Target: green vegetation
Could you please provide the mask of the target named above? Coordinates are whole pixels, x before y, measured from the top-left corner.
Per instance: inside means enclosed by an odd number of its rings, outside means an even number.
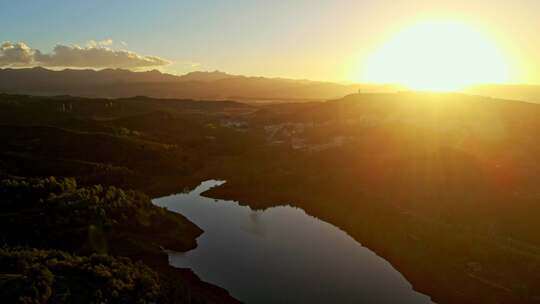
[[[234,302],[227,294],[216,288],[206,287],[189,273],[178,272],[167,266],[167,257],[161,248],[183,251],[196,247],[195,238],[202,232],[182,216],[152,205],[149,198],[140,192],[123,190],[115,187],[104,187],[99,185],[79,187],[73,178],[44,178],[27,178],[5,179],[0,182],[0,237],[5,247],[0,250],[0,299],[7,303],[210,303],[217,301]]]
[[[122,250],[121,246],[128,246],[138,242],[145,242],[147,246],[166,246],[171,249],[184,250],[194,247],[195,243],[187,237],[182,239],[182,235],[197,235],[201,232],[192,225],[187,223],[183,217],[152,205],[148,197],[135,191],[124,191],[113,186],[105,188],[99,185],[78,188],[75,180],[68,178],[58,179],[52,177],[43,179],[4,180],[0,182],[0,204],[1,208],[0,237],[9,245],[28,245],[44,248],[57,248],[82,253],[107,253]]]
[[[222,122],[233,115],[240,115],[254,111],[253,107],[233,102],[227,102],[179,100],[154,100],[142,97],[116,100],[98,99],[85,99],[69,97],[49,97],[45,98],[13,95],[0,95],[0,140],[3,144],[0,154],[0,174],[31,177],[64,176],[76,178],[80,185],[113,185],[117,187],[139,189],[152,195],[178,191],[179,185],[193,187],[201,178],[198,173],[208,162],[221,155],[240,155],[246,144],[258,145],[257,137],[222,126]]]
[[[258,106],[229,102],[179,100],[157,100],[141,97],[116,100],[0,95],[0,175],[3,179],[0,192],[0,236],[7,245],[63,250],[79,256],[106,253],[142,261],[156,271],[160,279],[161,294],[178,294],[169,286],[180,286],[179,295],[199,295],[200,302],[224,302],[221,292],[199,283],[186,273],[172,272],[158,246],[187,250],[195,245],[194,240],[201,232],[182,217],[152,206],[148,198],[139,191],[155,196],[190,188],[206,178],[220,178],[229,181],[223,186],[211,190],[207,195],[238,200],[255,208],[264,208],[286,202],[339,227],[392,263],[420,291],[429,295],[438,303],[535,303],[540,296],[540,225],[539,218],[540,145],[536,137],[540,126],[540,105],[453,94],[401,94],[356,94],[336,101]]]
[[[62,251],[50,250],[22,249],[0,249],[0,298],[5,303],[150,303],[154,303],[160,299],[161,290],[158,275],[148,267],[141,263],[134,263],[128,259],[95,254],[87,257],[74,256]]]

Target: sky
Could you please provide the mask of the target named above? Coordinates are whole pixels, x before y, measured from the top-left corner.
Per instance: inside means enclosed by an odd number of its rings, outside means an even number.
[[[536,0],[467,0],[364,0],[305,0],[283,1],[241,0],[212,1],[208,0],[188,1],[97,0],[91,1],[61,0],[36,0],[30,1],[0,0],[0,44],[3,43],[4,67],[37,64],[51,67],[89,65],[96,68],[111,66],[138,69],[156,68],[170,73],[181,74],[196,70],[219,70],[234,74],[347,82],[362,80],[364,69],[372,55],[396,34],[422,20],[443,19],[458,20],[483,33],[501,52],[511,68],[509,82],[540,84],[540,35],[540,1]],[[119,59],[115,66],[108,57]],[[12,55],[17,57],[13,64],[10,60]],[[2,54],[0,49],[0,65],[2,65]]]

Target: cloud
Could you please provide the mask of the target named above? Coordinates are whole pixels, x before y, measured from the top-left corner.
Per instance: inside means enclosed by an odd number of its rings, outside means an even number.
[[[57,45],[51,54],[43,54],[37,50],[35,54],[35,61],[40,65],[52,67],[82,67],[105,68],[139,68],[161,66],[171,63],[164,59],[154,56],[142,56],[130,51],[124,50],[114,50],[110,48],[101,46],[87,47]]]
[[[13,43],[8,41],[4,42],[0,45],[0,66],[24,66],[32,64],[33,61],[34,51],[25,44],[23,43]]]
[[[100,41],[89,41],[86,47],[82,47],[75,45],[66,45],[58,44],[51,53],[42,53],[40,50],[32,49],[23,43],[17,43],[5,42],[0,45],[0,66],[32,66],[61,67],[90,68],[119,68],[134,69],[163,66],[170,64],[171,62],[156,56],[144,56],[128,50],[117,50],[107,47],[114,43],[111,39]]]
[[[111,39],[104,39],[106,40],[97,41],[93,40],[89,40],[86,45],[88,46],[86,47],[105,47],[112,46],[113,44],[113,40]]]

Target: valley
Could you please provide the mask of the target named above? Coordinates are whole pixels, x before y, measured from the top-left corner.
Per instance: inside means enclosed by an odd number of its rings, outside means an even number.
[[[213,178],[226,179],[228,183],[203,194],[211,197],[238,201],[255,209],[264,209],[290,203],[309,214],[341,228],[359,242],[387,260],[410,281],[414,289],[428,295],[437,303],[534,303],[538,298],[536,291],[540,279],[535,269],[540,266],[540,237],[536,219],[540,209],[537,205],[539,147],[534,139],[540,127],[537,119],[540,107],[534,104],[455,94],[399,93],[395,94],[353,94],[341,99],[322,102],[257,105],[226,101],[161,100],[144,97],[121,99],[92,99],[69,97],[36,97],[3,94],[0,98],[0,138],[3,143],[0,171],[4,179],[71,177],[82,187],[91,187],[97,184],[141,191],[155,197],[192,189],[202,181]],[[148,264],[154,259],[142,259]]]

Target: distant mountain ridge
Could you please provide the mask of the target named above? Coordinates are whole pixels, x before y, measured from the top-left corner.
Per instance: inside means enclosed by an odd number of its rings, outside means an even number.
[[[537,103],[540,103],[540,85],[531,85],[509,84],[504,85],[502,84],[487,84],[485,85],[476,85],[471,87],[464,90],[465,93],[470,94],[485,96],[502,99],[508,99],[525,101]]]
[[[254,101],[310,101],[334,99],[359,92],[370,93],[391,93],[408,90],[403,86],[388,84],[343,84],[328,82],[279,78],[253,77],[234,75],[219,71],[206,72],[198,71],[179,76],[160,72],[156,70],[137,72],[121,69],[106,69],[100,70],[80,69],[51,70],[40,67],[17,69],[0,69],[0,93],[53,96],[58,95],[67,95],[98,98],[123,98],[135,96],[146,96],[155,98],[223,100]],[[540,85],[474,85],[462,91],[465,93],[503,99],[519,100],[540,103]]]
[[[320,100],[341,97],[358,91],[361,85],[344,85],[335,83],[277,78],[251,77],[232,75],[220,71],[208,72],[193,72],[180,76],[163,73],[156,70],[141,72],[135,72],[120,69],[88,70],[67,69],[59,71],[37,67],[25,69],[0,69],[0,91],[5,93],[16,94],[49,95],[68,95],[88,97],[113,98],[120,98],[141,95],[157,98],[227,99],[268,100]]]

